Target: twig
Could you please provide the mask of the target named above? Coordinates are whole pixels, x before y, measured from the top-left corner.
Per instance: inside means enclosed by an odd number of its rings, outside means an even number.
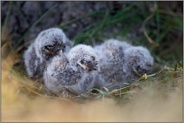
[[[147,33],[147,31],[145,27],[147,22],[154,16],[157,9],[157,5],[155,2],[154,5],[153,13],[144,20],[142,27],[143,31],[145,36],[151,44],[156,44],[157,47],[159,45],[156,43],[155,42],[153,39],[151,39]]]
[[[32,40],[29,41],[25,43],[19,47],[17,48],[16,52],[18,52],[22,50],[24,48],[31,44]]]
[[[170,15],[176,16],[183,17],[183,14],[178,12],[173,12],[160,9],[157,9],[159,13]]]

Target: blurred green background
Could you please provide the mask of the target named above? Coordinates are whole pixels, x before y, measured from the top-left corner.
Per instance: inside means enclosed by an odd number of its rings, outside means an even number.
[[[58,27],[64,30],[64,31],[69,38],[77,44],[82,43],[93,45],[99,44],[109,38],[114,38],[126,41],[135,45],[140,45],[148,47],[155,59],[155,63],[163,64],[172,63],[183,59],[183,1],[176,1],[160,2],[156,1],[152,2],[115,1],[117,2],[111,1],[96,2],[92,1],[88,2],[84,1],[80,2],[76,1],[74,2],[68,1],[50,2],[21,1],[7,2],[3,1],[1,4],[1,30],[2,32],[1,47],[8,47],[8,51],[12,51],[17,53],[21,56],[24,51],[36,37],[40,31],[52,27]],[[10,53],[5,51],[2,55],[5,57]]]

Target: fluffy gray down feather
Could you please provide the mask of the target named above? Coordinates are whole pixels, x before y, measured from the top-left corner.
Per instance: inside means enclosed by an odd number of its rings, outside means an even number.
[[[24,62],[26,69],[27,72],[29,76],[35,78],[42,77],[43,73],[43,72],[45,68],[52,58],[60,52],[64,53],[68,52],[73,45],[73,41],[72,43],[66,36],[62,30],[58,28],[49,28],[51,29],[47,29],[39,33],[39,34],[35,40],[28,48],[24,53],[23,58],[24,58]]]
[[[94,87],[95,79],[94,79],[97,73],[98,69],[98,59],[96,54],[93,48],[90,46],[80,44],[74,47],[70,50],[68,54],[64,55],[65,54],[61,54],[53,58],[53,59],[44,72],[44,82],[48,89],[52,91],[57,93],[61,91],[64,91],[65,88],[69,89],[70,91],[76,94],[80,94],[85,92],[89,90]]]

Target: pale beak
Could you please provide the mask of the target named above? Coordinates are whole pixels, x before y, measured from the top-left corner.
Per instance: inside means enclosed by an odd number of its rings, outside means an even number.
[[[87,68],[87,66],[83,64],[79,63],[81,62],[79,61],[76,63],[82,67],[82,68],[86,70]]]

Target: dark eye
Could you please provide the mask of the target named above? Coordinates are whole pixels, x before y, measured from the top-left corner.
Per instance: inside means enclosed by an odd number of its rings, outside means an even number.
[[[67,45],[63,44],[63,48],[66,48],[66,46]]]
[[[52,45],[48,45],[44,47],[46,48],[45,49],[49,50],[54,48],[54,46]]]
[[[95,60],[95,57],[94,56],[90,57],[93,59],[91,60]]]
[[[146,64],[147,67],[152,67],[152,65],[150,64]]]
[[[137,66],[136,69],[139,70],[140,68],[140,66]]]
[[[82,65],[83,63],[84,65],[84,59],[83,59],[80,61]]]

